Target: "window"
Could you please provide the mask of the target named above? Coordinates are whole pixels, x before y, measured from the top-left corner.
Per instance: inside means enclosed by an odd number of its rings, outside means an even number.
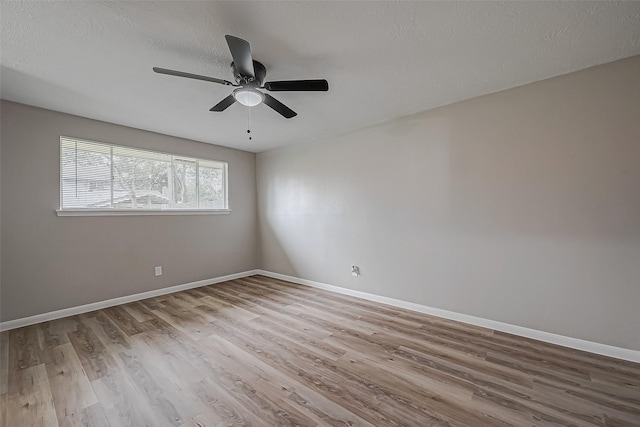
[[[132,211],[193,210],[227,210],[227,164],[223,162],[199,159],[65,137],[61,137],[61,211],[70,210]]]

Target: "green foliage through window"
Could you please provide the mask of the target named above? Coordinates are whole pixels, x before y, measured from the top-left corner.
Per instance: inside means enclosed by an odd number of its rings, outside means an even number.
[[[192,158],[70,138],[61,137],[61,209],[149,209],[153,210],[172,209],[227,209],[227,164],[222,162]]]

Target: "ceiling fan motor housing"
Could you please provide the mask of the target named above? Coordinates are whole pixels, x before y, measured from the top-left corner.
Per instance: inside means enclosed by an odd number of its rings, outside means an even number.
[[[233,74],[235,78],[236,83],[243,85],[249,85],[257,87],[261,87],[263,83],[266,76],[266,70],[265,66],[261,63],[257,61],[253,60],[254,74],[253,80],[250,80],[252,76],[242,76],[237,70],[234,62],[231,63]]]

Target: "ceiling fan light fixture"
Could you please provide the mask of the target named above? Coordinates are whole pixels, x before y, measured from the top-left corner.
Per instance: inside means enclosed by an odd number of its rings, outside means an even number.
[[[233,91],[234,98],[241,104],[245,106],[252,107],[258,105],[263,102],[265,97],[264,94],[257,90],[252,88],[239,88]]]

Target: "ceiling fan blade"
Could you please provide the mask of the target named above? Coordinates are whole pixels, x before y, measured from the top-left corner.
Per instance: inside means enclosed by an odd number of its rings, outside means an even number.
[[[286,118],[289,119],[296,116],[298,114],[292,110],[285,105],[268,94],[264,94],[265,98],[264,99],[264,103],[271,108]]]
[[[328,91],[328,84],[327,80],[321,79],[316,80],[300,80],[278,81],[267,82],[263,85],[265,89],[271,91]]]
[[[236,102],[236,100],[233,95],[229,95],[229,96],[225,98],[209,110],[210,111],[217,112],[221,112],[225,110],[230,106]]]
[[[229,81],[221,79],[199,75],[178,71],[162,68],[157,67],[153,67],[153,71],[157,73],[170,75],[188,78],[195,79],[217,83],[219,84],[235,86],[234,84]]]
[[[255,77],[252,57],[249,42],[243,39],[229,35],[224,35],[233,58],[236,69],[241,76],[248,77]]]

